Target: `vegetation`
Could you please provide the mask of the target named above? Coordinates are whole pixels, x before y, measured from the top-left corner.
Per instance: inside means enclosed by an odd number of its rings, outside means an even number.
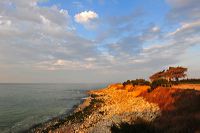
[[[168,78],[170,82],[172,79],[175,79],[175,81],[179,81],[179,78],[185,78],[187,75],[185,73],[187,70],[187,68],[181,67],[168,67],[170,68],[166,71],[166,75],[165,73],[167,80]]]
[[[185,78],[187,76],[185,72],[187,71],[187,68],[186,68],[179,66],[177,67],[170,67],[166,70],[161,71],[156,73],[151,76],[150,75],[150,80],[152,81],[160,79],[165,79],[169,81],[174,81],[172,80],[177,81],[179,81],[179,78]]]
[[[151,90],[157,88],[159,86],[167,87],[171,87],[172,84],[185,83],[200,83],[200,79],[196,79],[178,80],[181,78],[185,78],[187,76],[186,72],[187,70],[188,69],[180,66],[176,67],[170,67],[166,70],[164,70],[157,72],[149,77],[151,81],[151,84],[150,82],[145,80],[145,79],[128,80],[125,82],[123,82],[123,86],[129,85],[130,84],[134,86],[137,85],[149,85],[151,86]]]
[[[200,130],[200,116],[199,118],[200,110],[200,91],[189,89],[165,89],[159,88],[149,93],[147,93],[143,95],[145,99],[149,102],[158,104],[162,112],[162,115],[156,119],[151,123],[155,128],[157,132],[174,133],[192,133],[199,132]]]
[[[177,81],[172,81],[172,84],[200,84],[200,79],[185,79]]]
[[[151,82],[152,81],[160,79],[164,79],[165,75],[164,77],[165,73],[165,70],[157,72],[151,76],[150,77]]]
[[[122,84],[125,85],[123,86],[130,84],[134,85],[132,86],[139,85],[150,85],[150,82],[145,80],[146,79],[137,79],[135,80],[128,80]]]
[[[150,85],[148,86],[144,86],[149,88],[148,92],[152,93],[142,93],[139,95],[143,97],[150,103],[157,103],[162,113],[163,114],[150,123],[140,119],[136,120],[134,124],[122,123],[118,125],[111,125],[111,133],[121,133],[138,132],[149,133],[172,132],[193,132],[200,131],[199,122],[200,124],[200,92],[195,90],[185,89],[181,90],[181,89],[172,88],[168,89],[163,89],[163,87],[170,87],[174,84],[200,84],[200,79],[184,79],[180,80],[178,79],[186,77],[187,68],[181,67],[170,67],[166,70],[160,71],[150,76],[151,82],[147,81],[144,79],[128,80],[123,83],[123,87],[120,83],[120,88],[138,88],[133,86],[137,85]],[[82,123],[93,111],[97,110],[100,115],[107,114],[103,111],[98,111],[98,108],[102,107],[103,101],[99,99],[99,95],[91,94],[91,100],[89,105],[82,110],[78,112],[73,113],[70,115],[55,119],[51,123],[47,123],[45,128],[40,128],[42,125],[37,128],[34,132],[40,131],[46,133],[52,130],[54,130],[67,123],[68,124]],[[134,85],[132,86],[126,86],[127,85]],[[128,91],[131,89],[127,89]]]
[[[111,132],[114,133],[155,133],[155,128],[149,123],[143,120],[137,119],[139,120],[136,120],[134,124],[122,123],[118,126],[119,125],[113,125],[111,128]]]
[[[158,87],[158,86],[167,87],[171,87],[171,84],[168,80],[164,79],[156,79],[158,80],[154,80],[151,84],[151,88],[152,90]]]

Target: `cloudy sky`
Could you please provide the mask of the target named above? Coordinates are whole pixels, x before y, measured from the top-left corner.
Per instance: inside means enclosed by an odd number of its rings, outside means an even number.
[[[77,83],[106,82],[120,82],[128,79],[141,78],[148,78],[152,73],[166,68],[169,66],[176,66],[181,65],[189,68],[188,75],[190,78],[200,77],[200,4],[199,0],[0,0],[0,82],[56,82]]]

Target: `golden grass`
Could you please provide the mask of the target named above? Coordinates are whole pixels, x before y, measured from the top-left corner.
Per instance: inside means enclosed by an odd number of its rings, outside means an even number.
[[[181,87],[181,89],[173,88],[167,88],[161,87],[157,88],[150,93],[143,94],[143,97],[149,102],[155,103],[158,104],[162,112],[162,113],[161,117],[160,117],[153,122],[153,125],[161,132],[190,132],[200,132],[200,91],[191,89],[182,89],[183,85],[178,87]],[[191,87],[191,85],[185,85],[184,87]]]
[[[200,84],[180,84],[178,85],[174,85],[173,88],[182,89],[191,89],[200,90]]]

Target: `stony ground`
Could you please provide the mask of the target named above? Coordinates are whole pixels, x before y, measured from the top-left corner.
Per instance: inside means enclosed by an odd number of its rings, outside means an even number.
[[[114,84],[103,89],[90,91],[89,93],[91,96],[85,100],[82,104],[77,107],[71,115],[62,120],[55,120],[48,123],[31,131],[41,133],[41,132],[60,133],[111,133],[111,128],[114,124],[118,128],[121,123],[129,123],[125,128],[129,130],[134,129],[137,124],[138,119],[148,123],[148,125],[142,124],[143,128],[142,129],[140,124],[139,128],[142,132],[144,127],[146,129],[152,129],[154,133],[158,133],[162,132],[168,133],[181,132],[189,133],[193,132],[197,133],[200,132],[200,91],[198,91],[198,85],[180,85],[175,87],[169,88],[159,87],[149,93],[149,86],[138,86],[126,85],[125,87],[121,84]],[[123,131],[123,127],[119,128],[119,132]],[[181,90],[180,87],[184,87]]]
[[[63,132],[70,133],[68,132],[87,133],[110,133],[110,127],[114,124],[119,124],[122,122],[126,122],[132,124],[139,118],[143,119],[146,121],[153,121],[156,117],[160,116],[160,110],[158,105],[156,104],[147,102],[144,98],[138,96],[141,94],[147,91],[149,87],[147,86],[137,86],[139,87],[128,86],[124,87],[120,84],[114,84],[116,85],[111,85],[108,87],[104,89],[88,92],[92,95],[95,95],[95,99],[101,101],[102,101],[101,106],[96,108],[92,113],[88,115],[84,121],[84,122],[77,124],[73,124],[73,129],[69,129],[69,125],[67,124],[62,126],[55,130],[53,131],[56,132]],[[83,105],[77,108],[79,109],[83,109]],[[86,103],[92,99],[87,99]]]

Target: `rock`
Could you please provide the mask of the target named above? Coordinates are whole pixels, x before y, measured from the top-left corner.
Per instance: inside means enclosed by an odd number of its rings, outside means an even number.
[[[138,97],[139,95],[140,94],[146,91],[148,87],[141,87],[141,89],[138,87],[134,88],[132,85],[128,85],[124,88],[125,87],[121,84],[113,84],[115,85],[111,85],[107,88],[100,90],[94,91],[90,91],[90,94],[98,95],[92,100],[100,100],[104,102],[98,104],[102,105],[100,106],[94,103],[93,108],[95,108],[92,113],[87,116],[82,123],[75,123],[73,124],[69,122],[68,124],[64,126],[64,125],[54,131],[54,132],[58,131],[59,132],[60,131],[68,133],[67,129],[70,130],[65,127],[69,127],[74,130],[74,132],[80,133],[84,132],[85,133],[110,133],[110,127],[114,124],[119,124],[122,122],[126,122],[131,124],[133,123],[139,118],[143,119],[147,121],[152,121],[157,117],[160,115],[160,110],[158,106],[158,105],[151,103],[147,102],[143,97]],[[87,100],[87,102],[82,102],[86,105],[81,105],[77,108],[81,108],[82,110],[86,107],[90,105],[91,99]],[[63,128],[67,130],[64,131]]]

